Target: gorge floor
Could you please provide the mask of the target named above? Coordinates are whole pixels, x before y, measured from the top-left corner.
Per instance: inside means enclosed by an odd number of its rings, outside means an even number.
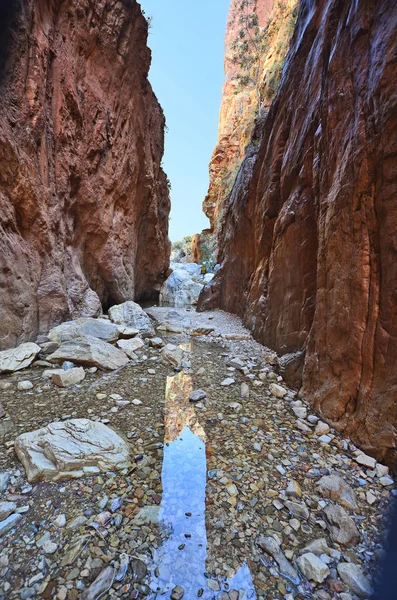
[[[137,362],[112,373],[88,373],[83,383],[65,391],[42,379],[43,368],[31,368],[0,379],[11,386],[0,391],[0,401],[12,421],[13,429],[5,433],[0,453],[0,471],[13,474],[0,500],[15,503],[22,517],[17,526],[0,538],[0,599],[40,597],[73,600],[80,598],[197,598],[229,600],[248,598],[289,600],[302,598],[341,599],[369,596],[367,579],[376,573],[384,542],[385,517],[393,494],[392,485],[382,486],[380,472],[357,463],[356,447],[332,430],[325,435],[315,432],[317,417],[274,373],[275,354],[253,341],[237,319],[220,311],[202,314],[178,308],[181,333],[164,332],[169,308],[148,310],[157,320],[163,340],[182,346],[192,366],[177,372],[162,360],[159,349],[144,347]],[[85,418],[102,421],[117,430],[131,443],[134,458],[128,469],[80,479],[29,485],[12,443],[18,434],[71,418]],[[317,482],[330,475],[342,479],[346,488],[333,493]],[[195,337],[187,332],[201,326],[215,329],[210,335]],[[204,390],[207,398],[195,404],[188,400],[192,390]],[[17,389],[17,382],[31,380],[34,388],[25,392]],[[329,507],[335,507],[336,515],[326,514]],[[132,401],[120,407],[120,400]],[[274,384],[283,386],[283,393]]]

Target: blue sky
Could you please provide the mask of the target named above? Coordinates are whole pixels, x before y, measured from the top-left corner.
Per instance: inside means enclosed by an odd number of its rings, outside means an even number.
[[[145,13],[153,18],[148,42],[153,55],[150,77],[153,88],[164,110],[168,128],[164,161],[164,168],[171,182],[171,203],[170,237],[173,242],[199,232],[209,224],[200,207],[208,189],[208,164],[217,139],[218,120],[224,76],[223,67],[225,33],[229,0],[140,0]]]

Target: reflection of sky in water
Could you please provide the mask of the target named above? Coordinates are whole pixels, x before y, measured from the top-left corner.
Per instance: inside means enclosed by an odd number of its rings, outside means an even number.
[[[205,569],[206,551],[205,506],[206,468],[205,444],[185,426],[181,436],[164,448],[164,458],[162,474],[163,490],[163,495],[160,513],[160,519],[169,536],[157,552],[155,558],[155,565],[158,570],[158,580],[152,582],[162,589],[172,589],[176,585],[181,585],[185,590],[185,597],[197,597],[197,593],[200,588],[206,588],[206,581],[203,575]],[[186,544],[182,550],[177,550],[182,544]],[[191,517],[185,514],[191,512]],[[190,539],[184,536],[191,535]]]
[[[205,434],[198,421],[194,406],[189,401],[188,395],[192,389],[191,377],[179,372],[175,377],[167,378],[165,416],[166,438],[167,442],[164,448],[162,475],[163,494],[159,518],[167,537],[161,547],[155,551],[150,587],[154,592],[158,591],[160,597],[169,598],[171,591],[177,584],[185,589],[184,600],[196,599],[199,590],[204,589],[202,599],[208,600],[218,595],[207,588],[207,578],[203,575],[206,571],[207,543],[205,519],[206,465],[205,442]],[[255,600],[256,596],[249,567],[245,563],[227,583],[227,590],[240,590],[240,598]],[[193,432],[199,433],[200,437]]]

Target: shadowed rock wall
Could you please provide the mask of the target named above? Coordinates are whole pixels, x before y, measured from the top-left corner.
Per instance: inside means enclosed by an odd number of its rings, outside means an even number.
[[[136,1],[78,0],[22,0],[3,2],[1,10],[0,45],[0,348],[6,348],[35,337],[60,321],[81,315],[97,314],[102,308],[121,301],[156,296],[169,262],[168,220],[169,200],[167,180],[162,168],[164,116],[147,79],[151,56],[147,43],[147,24]]]
[[[259,340],[282,354],[301,352],[301,372],[305,397],[335,426],[350,435],[369,452],[389,461],[396,458],[397,392],[397,118],[397,8],[394,0],[346,2],[342,0],[301,0],[297,24],[278,93],[267,118],[256,135],[261,141],[258,148],[252,145],[239,172],[227,207],[219,240],[221,269],[201,299],[200,309],[218,306],[241,315]]]

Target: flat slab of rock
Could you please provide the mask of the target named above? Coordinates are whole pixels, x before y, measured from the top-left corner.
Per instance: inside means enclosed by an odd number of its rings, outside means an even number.
[[[77,364],[91,366],[95,366],[103,370],[114,370],[127,364],[129,360],[125,353],[119,349],[104,341],[90,336],[82,336],[63,342],[56,352],[48,356],[48,360],[53,363],[61,363],[65,361],[70,361]]]
[[[48,337],[51,341],[59,343],[69,340],[81,335],[86,335],[104,340],[108,342],[115,342],[119,337],[119,331],[116,325],[105,320],[90,318],[85,319],[79,319],[75,321],[65,322],[49,331]]]
[[[86,374],[83,368],[79,367],[80,368],[73,368],[66,371],[59,369],[55,369],[51,376],[53,383],[58,386],[64,388],[79,384],[85,379]]]
[[[337,567],[338,573],[342,580],[349,588],[352,592],[361,598],[370,598],[372,595],[372,591],[370,581],[364,574],[360,566],[353,563],[340,563]]]
[[[266,537],[260,537],[257,541],[258,546],[269,554],[274,558],[278,565],[281,573],[291,580],[291,581],[297,585],[300,581],[299,575],[295,569],[285,556],[280,547],[280,545],[271,535]]]
[[[358,507],[355,494],[353,490],[340,476],[335,474],[328,476],[323,476],[317,484],[319,492],[323,496],[332,500],[349,509],[356,510]]]
[[[150,319],[146,312],[136,303],[132,301],[129,301],[122,304],[111,307],[108,312],[111,321],[117,325],[122,325],[131,328],[138,329],[140,333],[149,336],[154,336],[154,330]]]
[[[22,519],[22,515],[20,514],[13,514],[4,520],[0,522],[0,537],[6,534],[7,533],[16,526],[18,522]]]
[[[29,483],[40,481],[56,481],[69,478],[76,478],[95,472],[126,468],[130,459],[130,447],[115,431],[103,424],[85,419],[73,419],[62,422],[55,422],[42,429],[20,435],[15,441],[15,450],[26,471]]]
[[[354,522],[344,509],[340,506],[336,505],[330,505],[325,508],[324,512],[330,533],[331,539],[339,544],[347,546],[352,545],[356,545],[360,539],[360,534]]]
[[[42,348],[34,343],[26,343],[12,349],[6,350],[0,352],[0,373],[5,373],[18,371],[26,368],[30,366]]]
[[[135,352],[138,350],[143,348],[145,344],[142,339],[137,337],[130,339],[122,339],[117,342],[117,346],[126,354],[131,358],[137,358]]]

